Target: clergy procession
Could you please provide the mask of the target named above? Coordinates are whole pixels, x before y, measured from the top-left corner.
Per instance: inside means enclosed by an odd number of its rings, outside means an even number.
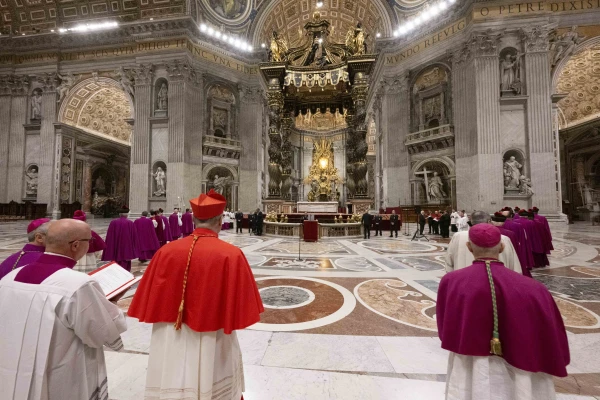
[[[109,399],[104,351],[123,350],[121,334],[127,330],[126,319],[117,303],[124,293],[108,298],[90,271],[111,261],[130,272],[133,260],[148,264],[137,287],[126,315],[152,326],[144,399],[242,399],[245,386],[242,351],[236,332],[259,323],[265,310],[253,272],[241,249],[218,238],[220,231],[235,226],[240,233],[243,212],[228,213],[225,198],[213,190],[192,200],[183,214],[177,206],[167,218],[162,209],[145,211],[134,221],[128,219],[129,209],[121,206],[118,218],[111,220],[104,240],[87,225],[85,213],[76,212],[73,219],[38,219],[27,225],[27,245],[0,264],[0,400],[24,400]],[[564,378],[570,359],[565,324],[549,291],[532,277],[531,270],[549,266],[548,255],[553,248],[549,224],[536,207],[528,210],[506,208],[492,214],[476,210],[469,215],[453,210],[420,218],[433,220],[431,233],[447,238],[453,232],[444,257],[447,272],[440,281],[435,318],[442,347],[449,353],[445,398],[455,400],[547,400],[556,398],[552,376]],[[364,214],[365,240],[372,222],[380,236],[379,218]],[[395,241],[401,222],[394,211],[389,236]]]

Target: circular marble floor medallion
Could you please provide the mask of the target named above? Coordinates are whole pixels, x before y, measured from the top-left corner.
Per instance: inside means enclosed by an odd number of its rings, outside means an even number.
[[[259,289],[259,292],[265,308],[282,309],[288,309],[301,307],[311,303],[315,298],[315,294],[308,289],[295,286],[286,286],[283,285],[279,286],[272,286]]]
[[[284,332],[297,331],[317,328],[328,325],[341,320],[349,315],[356,308],[356,299],[350,291],[342,286],[325,280],[315,278],[305,277],[270,276],[266,277],[255,278],[257,282],[271,280],[285,280],[292,281],[296,280],[313,282],[324,285],[340,293],[343,298],[343,303],[341,307],[334,312],[324,317],[309,321],[303,322],[278,324],[274,323],[257,323],[248,328],[250,329],[264,331],[279,331]],[[298,287],[290,285],[284,285],[292,287],[300,289]],[[307,303],[302,306],[309,305]],[[280,311],[285,313],[285,310]]]

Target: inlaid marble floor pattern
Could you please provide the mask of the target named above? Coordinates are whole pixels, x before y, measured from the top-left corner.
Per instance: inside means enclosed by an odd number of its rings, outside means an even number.
[[[245,366],[246,388],[244,398],[248,400],[287,400],[382,399],[435,400],[444,398],[447,352],[441,349],[435,322],[435,303],[439,281],[444,274],[443,259],[447,241],[435,236],[429,241],[411,242],[407,235],[393,240],[386,235],[369,239],[333,239],[312,243],[299,242],[293,239],[264,236],[259,237],[225,231],[219,237],[243,249],[254,272],[266,309],[259,323],[239,333]],[[551,267],[534,272],[534,277],[544,283],[553,293],[567,326],[571,355],[568,378],[555,380],[560,400],[600,400],[600,230],[580,224],[553,228],[555,250],[551,256]],[[124,334],[125,352],[106,351],[109,376],[110,400],[142,400],[150,340],[151,326],[128,317],[128,331]],[[25,222],[8,222],[0,225],[0,261],[25,244]],[[89,221],[92,228],[101,235],[105,235],[109,220],[97,219]],[[133,288],[118,304],[126,312],[134,292]],[[143,273],[146,266],[133,262],[135,274]]]

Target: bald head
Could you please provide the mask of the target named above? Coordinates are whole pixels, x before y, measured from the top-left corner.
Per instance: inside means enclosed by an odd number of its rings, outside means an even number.
[[[91,238],[91,229],[89,225],[82,221],[71,219],[63,219],[54,222],[49,226],[46,238],[46,251],[67,256],[76,260],[78,260],[86,254],[89,248],[89,241]]]

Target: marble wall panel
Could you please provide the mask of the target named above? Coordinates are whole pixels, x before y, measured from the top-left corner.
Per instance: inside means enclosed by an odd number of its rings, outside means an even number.
[[[168,127],[153,127],[152,130],[151,162],[151,164],[159,160],[166,162],[168,154]]]
[[[503,108],[501,112],[500,128],[501,134],[500,138],[502,149],[512,149],[517,148],[525,152],[526,148],[526,113],[524,107],[520,106],[518,107]]]
[[[39,166],[40,160],[40,134],[31,134],[26,136],[26,142],[25,147],[26,145],[25,156],[25,165],[26,167],[31,164],[35,164]]]

